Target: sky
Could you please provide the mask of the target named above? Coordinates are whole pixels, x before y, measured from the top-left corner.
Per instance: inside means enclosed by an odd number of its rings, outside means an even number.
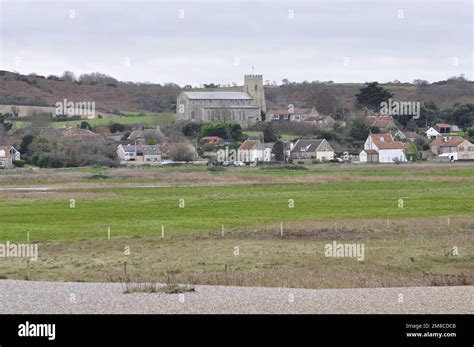
[[[264,81],[281,83],[282,79],[293,81],[328,81],[341,82],[394,81],[411,82],[415,79],[423,79],[432,82],[463,74],[472,81],[474,73],[474,1],[468,0],[389,1],[373,0],[367,1],[339,0],[291,1],[287,0],[259,1],[230,0],[222,1],[142,1],[122,0],[52,1],[0,0],[0,69],[25,73],[50,74],[61,75],[66,69],[78,75],[83,73],[102,72],[124,81],[159,83],[173,82],[182,86],[187,84],[198,86],[205,83],[242,84],[244,74],[254,73],[263,74]]]

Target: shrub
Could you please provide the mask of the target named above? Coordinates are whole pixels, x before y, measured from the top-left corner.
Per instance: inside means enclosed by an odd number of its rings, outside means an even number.
[[[24,167],[26,163],[24,160],[14,160],[13,163],[16,167]]]
[[[208,170],[208,171],[215,172],[220,172],[225,171],[225,168],[221,166],[211,166],[213,167],[209,167]]]

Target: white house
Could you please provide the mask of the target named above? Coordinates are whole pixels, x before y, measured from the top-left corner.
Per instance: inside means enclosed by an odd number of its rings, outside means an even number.
[[[12,146],[0,146],[0,168],[4,168],[8,169],[13,167],[13,161],[22,159],[20,157],[20,153],[17,149]]]
[[[433,127],[429,127],[424,133],[426,137],[430,139],[434,139],[439,136],[440,136],[440,133]]]
[[[387,133],[383,134],[370,134],[364,144],[364,149],[360,152],[359,157],[360,162],[369,162],[392,163],[397,161],[402,162],[406,162],[407,160],[405,153],[405,144],[402,142],[394,140],[391,134]]]
[[[272,157],[272,149],[275,143],[263,143],[258,140],[252,140],[246,139],[241,145],[238,150],[238,157],[237,159],[241,161],[248,162],[264,161],[266,162],[271,161]]]

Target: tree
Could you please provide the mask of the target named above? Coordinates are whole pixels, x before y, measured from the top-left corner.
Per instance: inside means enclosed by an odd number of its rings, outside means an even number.
[[[417,79],[416,78],[413,82],[414,85],[422,87],[424,86],[428,86],[429,84],[429,82],[425,80]]]
[[[275,160],[280,161],[284,161],[284,143],[280,141],[277,141],[274,145],[272,149],[272,153],[274,154],[275,158]]]
[[[451,120],[454,123],[462,127],[466,127],[474,124],[474,104],[464,104],[456,107],[454,109],[452,113]]]
[[[29,147],[33,141],[34,137],[33,135],[29,134],[28,134],[24,136],[20,145],[20,146],[19,150],[22,155],[26,155],[30,154]]]
[[[120,123],[115,123],[110,124],[109,128],[111,133],[121,132],[124,131],[125,127],[124,125]]]
[[[264,142],[275,142],[278,140],[278,136],[273,127],[271,123],[267,123],[264,128],[263,131],[263,138]]]
[[[379,110],[381,106],[379,105],[383,102],[387,102],[393,95],[391,92],[378,85],[378,82],[374,82],[370,83],[366,83],[366,87],[361,88],[359,92],[356,96],[359,107],[366,107],[372,110]]]
[[[366,121],[364,117],[358,117],[353,119],[351,123],[350,136],[357,140],[365,140],[367,137],[369,133],[369,129],[367,125]]]
[[[194,160],[196,156],[196,152],[194,147],[191,144],[187,143],[178,143],[170,150],[170,154],[174,161],[183,161],[187,162],[192,161]]]
[[[474,125],[472,126],[471,126],[467,129],[466,133],[467,131],[467,135],[471,138],[474,138]]]
[[[76,80],[75,74],[73,72],[69,71],[65,71],[61,77],[61,79],[65,81],[66,82],[75,82]]]
[[[91,130],[92,128],[88,122],[86,121],[82,121],[80,125],[81,130],[82,129],[86,129]]]
[[[188,136],[197,136],[201,131],[201,124],[199,123],[190,122],[190,123],[185,124],[182,129],[182,131],[183,135]]]
[[[225,139],[233,139],[239,142],[243,137],[242,129],[240,124],[236,123],[207,123],[202,125],[201,130],[201,137],[208,136],[218,136]]]

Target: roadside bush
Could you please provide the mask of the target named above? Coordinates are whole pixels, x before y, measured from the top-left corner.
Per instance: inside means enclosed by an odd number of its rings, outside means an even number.
[[[14,160],[13,163],[14,166],[19,167],[24,167],[26,163],[26,161],[22,160]]]

